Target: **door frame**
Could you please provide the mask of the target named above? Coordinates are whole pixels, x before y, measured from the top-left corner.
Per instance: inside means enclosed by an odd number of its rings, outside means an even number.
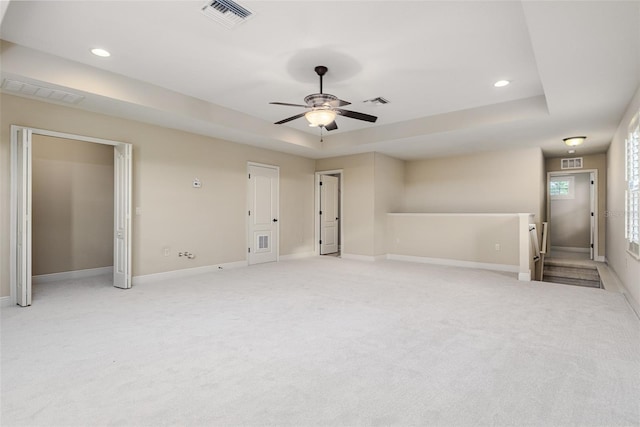
[[[598,209],[598,169],[574,169],[576,170],[571,170],[547,172],[546,189],[546,215],[548,227],[553,227],[551,220],[551,199],[549,190],[552,177],[580,174],[588,174],[589,178],[592,173],[594,178],[593,197],[589,205],[594,207],[593,213],[592,228],[591,232],[593,236],[593,260],[603,262],[605,257],[599,255],[599,235],[598,222],[599,218]],[[550,246],[544,250],[551,248],[552,243],[549,234],[548,239],[548,246]]]
[[[315,172],[315,180],[314,184],[315,192],[314,234],[314,255],[320,256],[320,240],[321,232],[320,228],[321,224],[320,211],[320,177],[324,175],[339,175],[339,222],[339,251],[341,255],[345,252],[344,228],[343,213],[344,205],[343,201],[344,193],[344,176],[343,169],[320,171]]]
[[[280,218],[280,168],[279,166],[249,161],[247,163],[246,175],[247,179],[246,196],[246,210],[245,208],[246,222],[245,232],[246,234],[245,239],[248,248],[252,248],[253,240],[250,231],[251,224],[248,214],[251,203],[250,199],[251,191],[250,187],[251,183],[248,177],[250,172],[249,171],[251,166],[273,169],[277,172],[277,192],[276,215],[279,220]],[[276,222],[276,232],[277,236],[276,247],[276,262],[279,262],[280,254],[280,221]],[[247,252],[246,257],[247,265],[251,265],[249,253]]]
[[[131,147],[130,143],[61,132],[35,128],[27,126],[11,125],[11,146],[10,150],[11,154],[10,174],[11,178],[10,200],[10,300],[12,305],[17,304],[17,254],[18,246],[17,223],[22,220],[18,216],[18,180],[24,177],[18,175],[18,130],[28,131],[31,135],[38,135],[115,146],[126,146]],[[131,168],[124,169],[128,186],[128,190],[124,196],[125,200],[127,224],[126,238],[127,242],[126,248],[127,280],[130,288],[132,271],[131,259],[132,245],[131,239],[132,233],[131,221],[132,175]],[[117,192],[114,191],[114,203]],[[115,239],[115,226],[114,228],[114,241]],[[29,174],[33,174],[30,169]],[[28,276],[31,277],[31,271]]]

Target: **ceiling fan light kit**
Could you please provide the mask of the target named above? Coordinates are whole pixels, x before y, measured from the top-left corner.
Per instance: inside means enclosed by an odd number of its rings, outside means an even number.
[[[319,109],[315,109],[305,113],[305,117],[309,123],[309,127],[317,127],[321,126],[323,127],[328,125],[334,121],[336,116],[336,112],[330,109],[321,108]]]
[[[337,115],[373,123],[378,117],[362,113],[337,108],[350,104],[350,102],[344,101],[333,95],[323,93],[323,76],[327,73],[328,68],[324,66],[316,66],[314,71],[318,74],[320,81],[320,92],[306,96],[304,99],[306,105],[277,102],[272,102],[269,104],[307,108],[309,111],[275,122],[275,124],[283,124],[304,116],[308,122],[310,127],[319,127],[329,131],[337,129],[338,127],[335,121]]]

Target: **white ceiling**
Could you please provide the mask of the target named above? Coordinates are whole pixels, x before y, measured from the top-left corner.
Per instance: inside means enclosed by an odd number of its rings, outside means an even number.
[[[15,1],[10,2],[2,21],[2,77],[73,92],[86,97],[76,107],[134,119],[315,158],[369,151],[376,151],[405,159],[538,146],[549,156],[567,154],[561,138],[581,134],[589,137],[577,154],[605,151],[626,107],[640,83],[640,2],[592,1],[309,1],[238,1],[255,15],[231,31],[201,13],[204,1]],[[309,128],[303,118],[279,126],[272,123],[303,111],[299,108],[270,105],[270,100],[301,104],[305,95],[319,91],[315,65],[328,66],[323,90],[353,103],[347,109],[379,116],[375,125],[338,116],[338,130],[328,133],[321,144],[318,129]],[[109,59],[94,57],[88,49],[101,46],[113,53]],[[381,95],[392,103],[380,107],[362,101]],[[513,81],[503,89],[492,86],[499,78]]]

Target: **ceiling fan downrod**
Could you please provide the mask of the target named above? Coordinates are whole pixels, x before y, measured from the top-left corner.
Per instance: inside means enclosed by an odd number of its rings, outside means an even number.
[[[323,76],[327,73],[328,69],[326,66],[316,66],[315,69],[316,73],[319,75],[320,79],[320,94],[323,94]]]

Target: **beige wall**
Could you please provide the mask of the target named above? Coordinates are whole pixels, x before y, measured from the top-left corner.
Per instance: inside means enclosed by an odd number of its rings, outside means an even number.
[[[543,174],[544,166],[540,148],[532,148],[498,152],[486,152],[470,155],[410,161],[406,161],[405,186],[405,201],[404,208],[406,212],[461,213],[533,213],[535,222],[540,222],[543,215]]]
[[[404,189],[404,161],[378,153],[361,154],[316,160],[316,168],[317,172],[343,169],[343,214],[344,240],[342,248],[344,254],[350,255],[375,256],[386,254],[387,213],[400,211],[402,206]]]
[[[34,135],[32,150],[33,177],[32,190],[33,219],[32,226],[32,275],[37,275],[113,266],[113,208],[114,150],[113,146]]]
[[[0,296],[9,295],[9,225],[10,125],[14,124],[133,143],[133,206],[140,208],[142,214],[133,217],[133,276],[246,260],[247,246],[246,227],[247,161],[280,166],[280,255],[313,252],[313,187],[315,162],[309,159],[132,121],[2,94],[1,103],[2,115],[0,133],[1,247]],[[197,255],[193,260],[177,257],[177,251],[188,251]],[[196,190],[190,185],[196,176],[203,182],[202,188]],[[163,247],[171,247],[171,256],[163,257]]]
[[[583,158],[583,169],[593,169],[597,170],[598,178],[598,255],[604,257],[606,253],[606,214],[605,214],[607,202],[607,156],[604,154],[596,154],[592,155],[578,156]],[[567,171],[561,169],[561,158],[547,158],[545,161],[546,172]],[[544,192],[546,193],[546,183]],[[570,157],[576,157],[574,154]]]
[[[344,239],[342,243],[342,250],[344,254],[374,256],[374,204],[375,196],[374,171],[375,153],[370,153],[322,159],[317,160],[315,167],[317,172],[342,169],[343,201],[343,217],[341,223]]]
[[[431,258],[456,260],[470,262],[513,266],[516,271],[519,264],[519,216],[515,214],[511,215],[473,214],[389,214],[388,219],[387,252],[391,254]],[[499,244],[499,250],[495,249]]]
[[[404,182],[405,162],[401,160],[388,156],[379,153],[375,153],[374,160],[374,182],[375,188],[374,211],[374,256],[387,254],[386,242],[387,222],[387,214],[394,212],[401,212],[403,204],[404,194]]]
[[[606,222],[607,262],[623,283],[628,293],[638,306],[640,306],[640,261],[626,251],[625,235],[625,140],[627,136],[629,124],[632,118],[640,109],[640,87],[635,94],[621,121],[607,153],[607,214],[605,218]]]

